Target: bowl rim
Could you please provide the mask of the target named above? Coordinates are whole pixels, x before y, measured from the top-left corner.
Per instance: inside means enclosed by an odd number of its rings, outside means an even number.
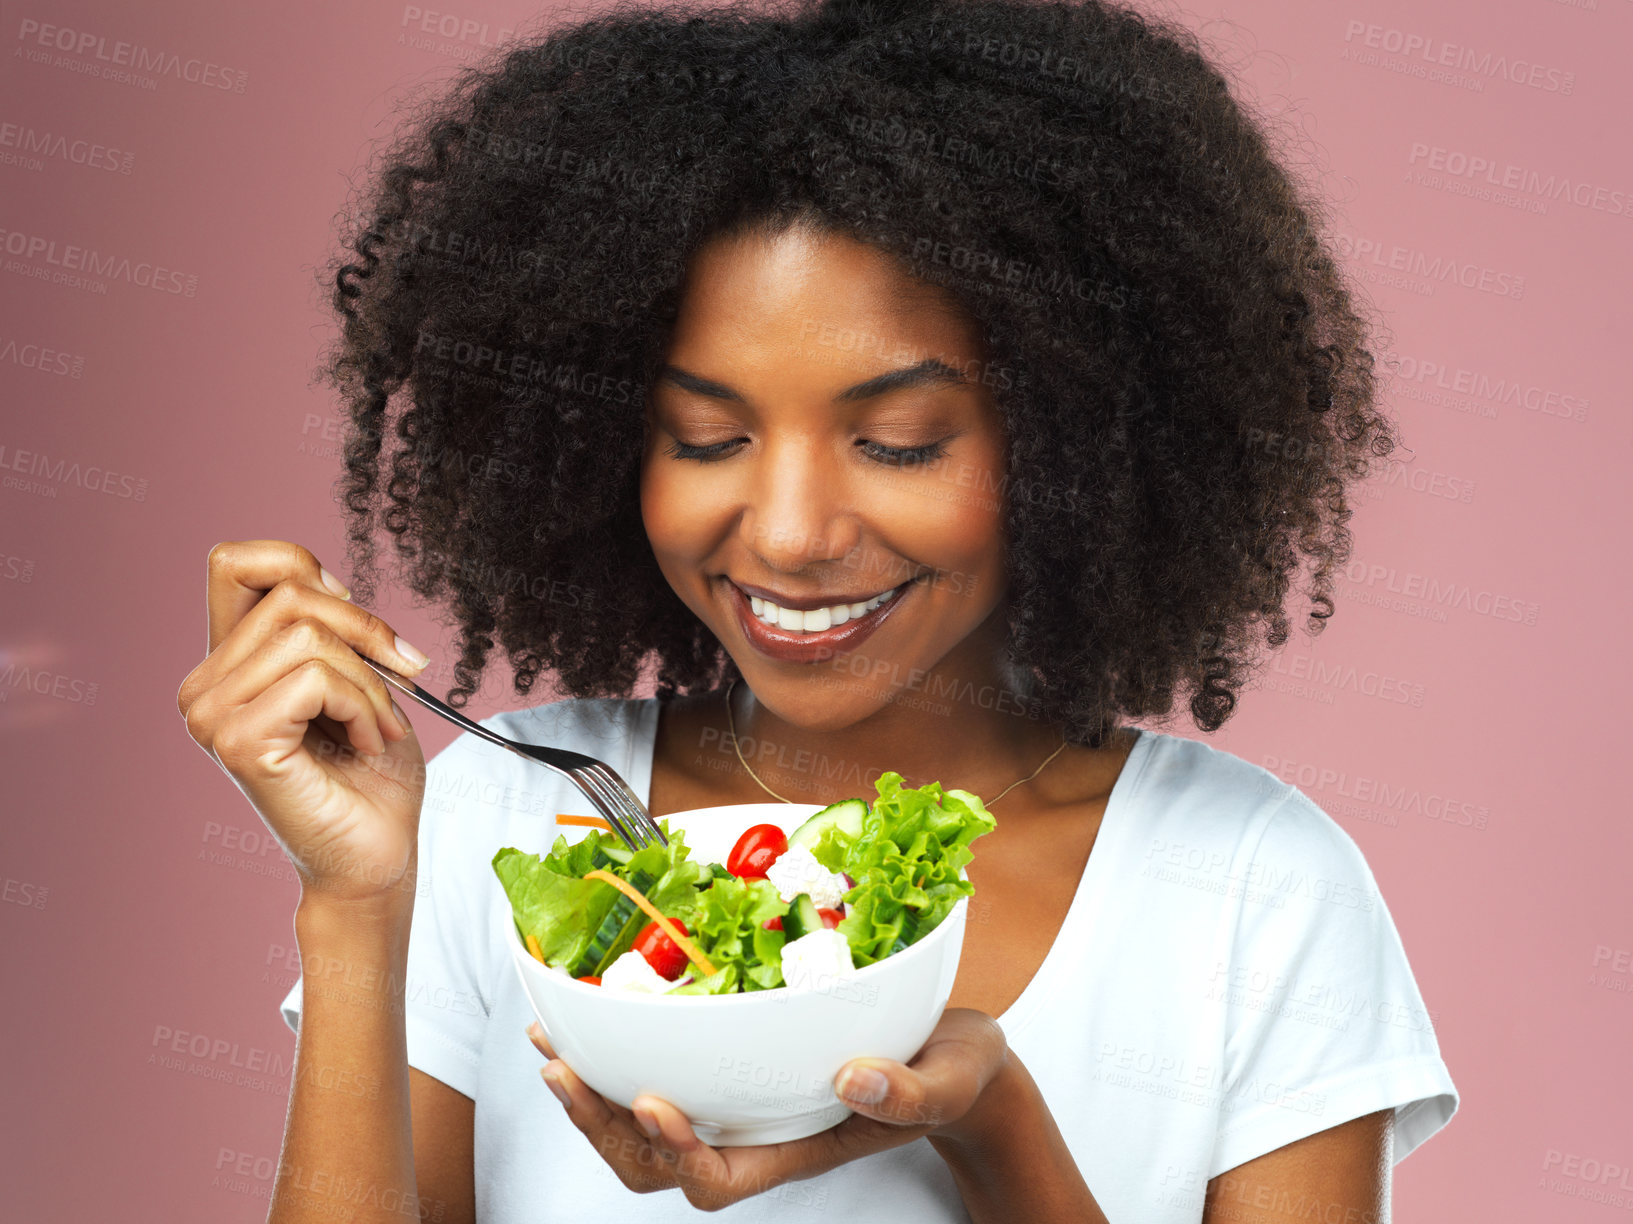
[[[594,991],[602,999],[615,998],[620,1002],[671,1006],[698,1003],[727,1007],[767,997],[782,999],[825,991],[793,990],[783,987],[715,995],[675,995],[668,993],[653,994],[640,991],[605,991],[597,985],[580,981],[563,970],[545,965],[532,955],[525,946],[514,918],[514,911],[502,881],[490,869],[489,876],[502,904],[507,943],[520,971],[530,966],[544,980],[551,980],[584,991]],[[874,970],[909,959],[944,935],[956,916],[967,910],[970,894],[964,894],[933,929],[901,951],[856,969],[839,981],[857,982]],[[713,812],[738,808],[776,806],[770,803],[718,805],[665,814],[665,819],[702,812]],[[967,871],[960,869],[960,878],[967,880]],[[813,805],[818,812],[827,805]]]

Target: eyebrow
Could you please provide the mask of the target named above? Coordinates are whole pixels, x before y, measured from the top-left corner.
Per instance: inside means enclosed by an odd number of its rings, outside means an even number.
[[[929,358],[912,366],[885,372],[839,392],[832,398],[835,403],[858,402],[905,388],[945,384],[963,384],[967,381],[959,371],[935,358]],[[724,384],[698,376],[672,365],[665,365],[659,372],[659,381],[668,382],[693,393],[711,398],[742,403],[747,401],[744,396]]]

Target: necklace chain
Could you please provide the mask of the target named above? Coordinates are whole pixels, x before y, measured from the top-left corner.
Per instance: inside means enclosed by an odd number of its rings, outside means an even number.
[[[787,799],[770,788],[751,768],[741,752],[735,730],[731,701],[731,697],[737,678],[733,677],[726,690],[725,701],[729,732],[738,759],[750,776],[764,789],[782,802],[791,803],[796,801]],[[985,806],[989,808],[1016,786],[1032,779],[1066,747],[1067,742],[1063,731],[1062,742],[1032,773],[1012,783],[991,800],[985,801]]]

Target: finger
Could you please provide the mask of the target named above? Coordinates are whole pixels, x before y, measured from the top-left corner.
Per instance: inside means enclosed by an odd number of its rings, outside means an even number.
[[[527,1035],[537,1049],[548,1059],[556,1059],[556,1054],[539,1023],[535,1021],[530,1024],[526,1030]]]
[[[779,1143],[713,1148],[699,1139],[686,1116],[664,1100],[642,1094],[633,1103],[637,1120],[644,1114],[652,1118],[661,1130],[655,1142],[676,1153],[673,1176],[693,1205],[710,1211],[769,1191],[788,1182],[818,1176],[857,1159],[914,1141],[921,1133],[854,1114],[837,1125],[803,1138]]]
[[[308,724],[321,713],[346,727],[351,746],[364,755],[379,755],[384,749],[367,697],[353,684],[320,659],[304,661],[249,702],[233,708],[222,717],[207,745],[223,767],[236,776],[255,769],[268,776],[280,773],[286,761],[303,747]]]
[[[207,605],[209,625],[208,652],[213,651],[223,638],[276,583],[292,576],[315,589],[345,600],[351,598],[345,587],[322,567],[315,556],[305,547],[283,540],[249,540],[219,542],[207,556]]]
[[[860,1058],[846,1062],[834,1079],[836,1094],[851,1108],[865,1117],[899,1126],[934,1128],[966,1114],[1002,1064],[1008,1046],[1001,1027],[990,1016],[970,1008],[949,1008],[925,1045],[908,1065],[888,1059]]]
[[[368,610],[339,599],[300,580],[287,578],[278,581],[218,642],[208,657],[189,675],[178,694],[178,706],[184,717],[191,702],[289,625],[308,617],[324,623],[347,648],[411,676],[424,668],[426,656],[401,638],[389,624]]]
[[[684,1176],[682,1180],[712,1184],[729,1180],[730,1168],[718,1151],[706,1144],[699,1138],[686,1115],[671,1103],[650,1094],[641,1094],[632,1101],[631,1112],[635,1125],[661,1145],[686,1159],[680,1171]]]
[[[651,1136],[659,1151],[672,1153],[671,1175],[694,1207],[711,1210],[727,1206],[788,1180],[788,1175],[777,1176],[776,1170],[787,1163],[789,1145],[762,1145],[755,1148],[730,1148],[731,1159],[699,1139],[689,1120],[677,1107],[658,1097],[643,1093],[631,1103],[635,1124]]]
[[[367,697],[376,728],[383,740],[396,741],[408,735],[407,719],[396,705],[385,681],[342,641],[326,623],[314,617],[302,617],[281,630],[218,681],[201,700],[222,711],[246,703],[301,664],[315,658],[326,663]]]
[[[570,1120],[589,1140],[596,1151],[629,1189],[642,1193],[671,1188],[677,1184],[673,1175],[675,1154],[660,1147],[637,1128],[629,1111],[616,1106],[587,1086],[561,1060],[553,1060],[541,1068],[541,1076],[549,1086],[554,1079]]]

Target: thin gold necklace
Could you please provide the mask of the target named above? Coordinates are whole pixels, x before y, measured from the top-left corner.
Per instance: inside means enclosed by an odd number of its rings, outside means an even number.
[[[730,698],[738,678],[734,677],[729,683],[725,695],[726,710],[730,735],[738,759],[750,776],[766,790],[781,801],[787,803],[797,802],[782,796],[770,788],[749,766],[741,751],[735,731],[733,715]],[[984,801],[986,807],[990,807],[1016,786],[1032,779],[1066,747],[1067,742],[1063,731],[1062,743],[1029,775],[1012,783],[991,800]]]

